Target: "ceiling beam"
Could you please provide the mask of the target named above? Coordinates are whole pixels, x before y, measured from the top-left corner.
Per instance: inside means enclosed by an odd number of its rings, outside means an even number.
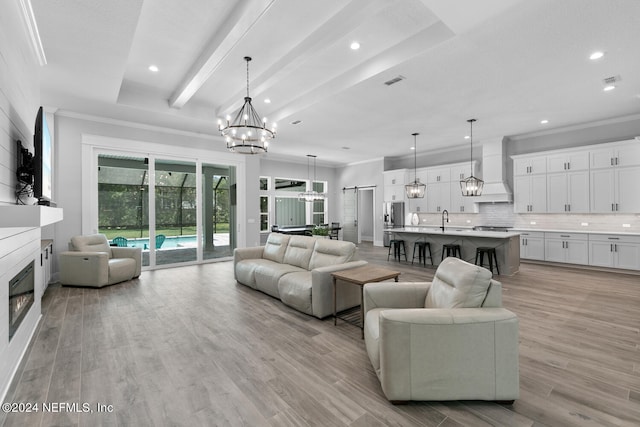
[[[238,2],[229,15],[220,29],[213,36],[206,45],[205,49],[195,62],[170,99],[168,104],[173,108],[182,108],[222,64],[233,49],[248,33],[255,24],[261,19],[276,0],[244,0]]]
[[[389,0],[351,0],[335,12],[330,18],[299,42],[295,47],[279,58],[273,61],[263,73],[252,80],[253,93],[261,93],[285,80],[302,64],[306,61],[312,59],[320,52],[354,30],[368,17],[376,14],[389,5]],[[245,95],[243,89],[221,104],[216,112],[217,116],[223,117],[240,108]]]

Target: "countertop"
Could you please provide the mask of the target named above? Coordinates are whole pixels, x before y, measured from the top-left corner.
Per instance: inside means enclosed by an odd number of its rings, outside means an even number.
[[[640,236],[640,232],[607,231],[583,230],[550,229],[532,228],[525,228],[515,227],[512,229],[521,232],[551,232],[556,233],[579,234],[589,234],[612,235],[619,235],[636,236]]]
[[[444,233],[439,227],[415,226],[387,229],[385,231],[404,233],[429,234],[436,235],[458,236],[461,237],[476,237],[485,238],[504,239],[519,236],[519,232],[482,231],[473,229],[469,227],[445,227]]]

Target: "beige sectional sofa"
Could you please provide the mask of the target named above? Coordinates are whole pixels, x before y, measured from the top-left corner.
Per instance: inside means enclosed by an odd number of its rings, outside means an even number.
[[[280,299],[285,304],[307,314],[322,318],[333,314],[333,295],[332,272],[367,265],[366,261],[354,261],[356,246],[350,242],[312,237],[271,233],[264,246],[245,248],[235,248],[234,253],[234,278],[240,283]],[[360,288],[354,285],[340,284],[337,290],[337,311],[360,305]]]

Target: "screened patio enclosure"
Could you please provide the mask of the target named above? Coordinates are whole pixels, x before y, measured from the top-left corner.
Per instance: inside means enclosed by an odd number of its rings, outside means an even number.
[[[198,168],[195,162],[177,160],[138,158],[126,156],[100,155],[98,159],[98,231],[105,234],[112,244],[141,247],[143,251],[143,265],[148,266],[190,262],[231,256],[235,243],[230,226],[235,207],[231,205],[231,192],[235,178],[235,168],[223,165],[203,164]],[[201,177],[197,176],[197,169],[201,171]],[[150,182],[150,176],[156,177]]]

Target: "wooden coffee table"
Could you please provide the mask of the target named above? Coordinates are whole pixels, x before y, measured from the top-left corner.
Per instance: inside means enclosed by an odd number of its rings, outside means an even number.
[[[361,293],[360,316],[360,327],[362,331],[362,337],[364,337],[364,319],[363,288],[365,283],[378,282],[393,278],[398,283],[398,277],[401,273],[398,271],[392,270],[376,265],[369,264],[364,266],[351,269],[343,270],[332,273],[333,281],[333,305],[334,325],[337,325],[337,309],[336,284],[338,279],[353,284],[360,286]]]

